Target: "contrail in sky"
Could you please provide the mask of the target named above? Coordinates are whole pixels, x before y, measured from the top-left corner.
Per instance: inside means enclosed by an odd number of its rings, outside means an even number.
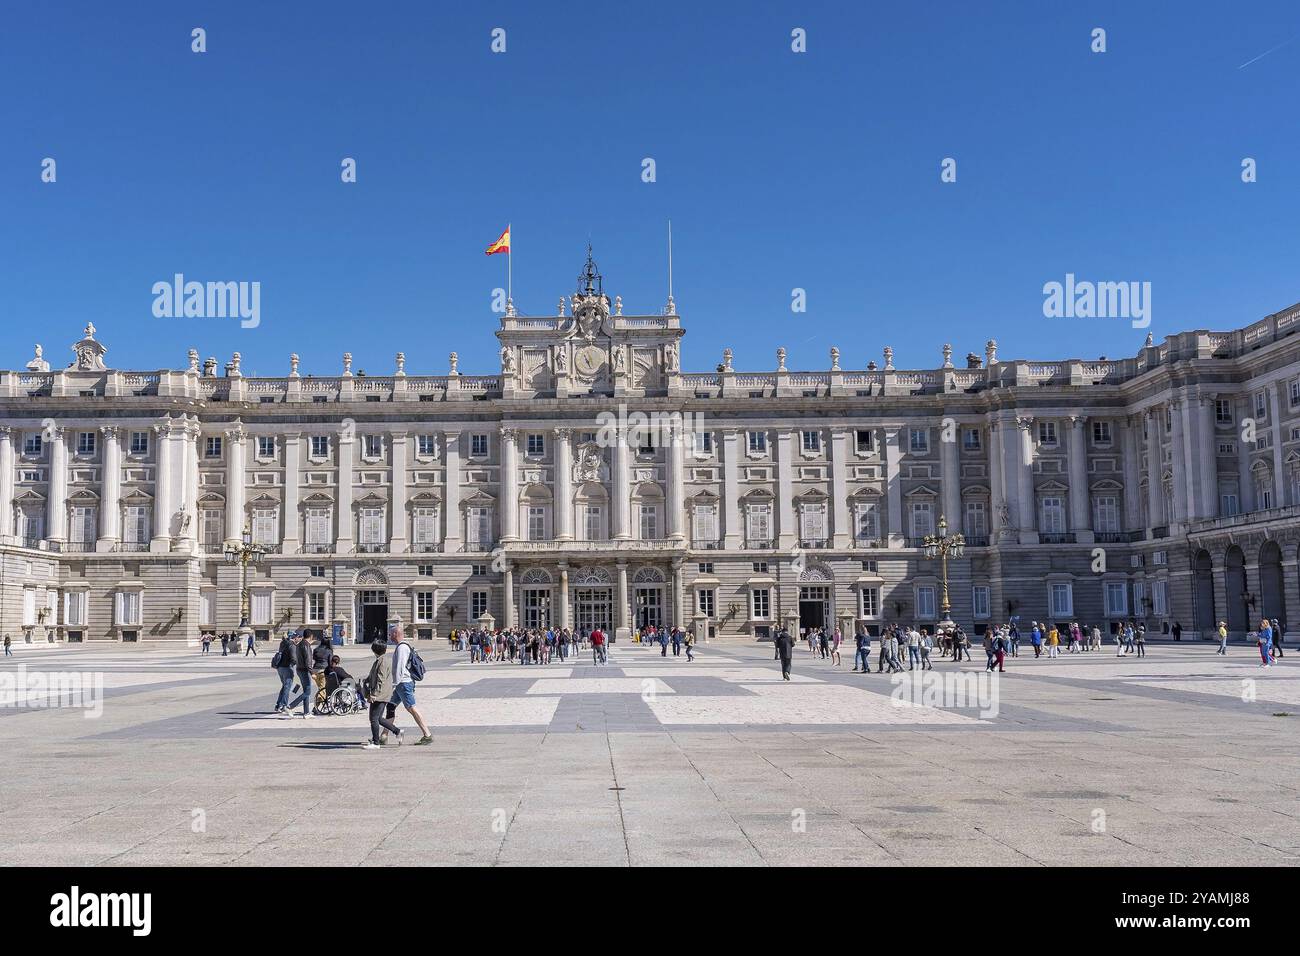
[[[1240,65],[1238,69],[1242,69],[1267,56],[1294,41],[1300,34],[1298,34],[1289,39]]]

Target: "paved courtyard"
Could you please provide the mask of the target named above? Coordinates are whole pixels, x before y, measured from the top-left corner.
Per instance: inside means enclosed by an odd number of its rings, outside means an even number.
[[[417,695],[436,736],[434,746],[362,751],[365,716],[283,719],[268,713],[278,687],[266,649],[255,659],[181,649],[16,647],[0,674],[84,681],[96,691],[85,707],[0,707],[0,864],[531,864],[1280,865],[1300,862],[1300,652],[1263,671],[1252,647],[1217,658],[1212,645],[1151,645],[1147,659],[1115,658],[1114,651],[1010,661],[991,701],[945,697],[938,685],[853,674],[850,654],[838,669],[799,650],[791,683],[782,681],[770,647],[726,642],[702,647],[695,662],[634,645],[615,645],[608,666],[594,667],[589,654],[547,666],[475,665],[441,646],[420,648],[430,670]],[[982,652],[972,664],[936,660],[936,675],[982,672]],[[367,648],[345,648],[345,667],[362,674],[371,656]]]

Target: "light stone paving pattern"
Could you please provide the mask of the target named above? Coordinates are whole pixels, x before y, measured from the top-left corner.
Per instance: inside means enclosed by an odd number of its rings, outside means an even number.
[[[433,745],[360,749],[369,728],[364,714],[303,720],[268,714],[278,688],[267,648],[256,658],[147,647],[17,648],[0,662],[0,689],[22,672],[71,676],[104,690],[94,715],[76,707],[0,706],[0,864],[140,864],[245,865],[301,863],[304,856],[353,864],[590,865],[1135,865],[1296,865],[1300,860],[1300,657],[1262,670],[1252,647],[1217,658],[1213,645],[1150,644],[1144,660],[1099,653],[1012,659],[997,685],[996,715],[984,717],[967,700],[897,706],[889,675],[858,675],[797,649],[792,682],[782,681],[770,646],[727,641],[701,647],[694,663],[647,648],[617,644],[603,667],[584,655],[550,665],[473,664],[441,645],[420,647],[430,670],[416,697],[436,736]],[[906,676],[903,689],[919,693],[936,680],[973,680],[983,675],[982,656],[960,666],[935,657],[936,671]],[[365,673],[369,649],[348,647],[341,652],[351,673]],[[399,708],[398,724],[413,732],[413,720]],[[1253,697],[1243,700],[1243,680],[1253,681]]]

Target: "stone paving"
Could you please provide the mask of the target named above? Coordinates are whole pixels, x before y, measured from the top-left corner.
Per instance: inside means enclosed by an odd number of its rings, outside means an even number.
[[[1218,658],[1212,645],[1150,644],[1148,658],[1116,657],[1112,648],[1050,660],[1021,655],[995,683],[982,685],[982,658],[961,665],[937,658],[931,674],[862,675],[797,651],[792,682],[783,682],[769,646],[721,642],[698,649],[696,662],[635,645],[617,644],[603,667],[586,654],[549,665],[475,664],[441,646],[420,648],[430,669],[416,696],[436,736],[433,746],[364,751],[365,715],[292,719],[268,714],[278,686],[267,654],[246,658],[178,649],[17,646],[0,664],[0,692],[16,677],[53,679],[54,690],[0,709],[0,864],[523,864],[672,865],[869,864],[1296,865],[1300,860],[1300,653],[1263,670],[1252,647]],[[362,674],[371,656],[366,648],[344,648],[345,667]],[[981,691],[979,700],[952,694],[960,686]]]

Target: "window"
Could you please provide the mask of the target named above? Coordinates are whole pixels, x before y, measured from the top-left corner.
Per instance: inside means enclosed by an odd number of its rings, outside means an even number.
[[[752,569],[754,574],[766,575],[768,572],[768,562],[764,561],[752,562]]]
[[[1220,515],[1225,517],[1240,514],[1240,509],[1238,495],[1234,493],[1229,493],[1220,495]]]
[[[377,545],[383,543],[385,536],[385,513],[383,508],[375,507],[364,507],[359,510],[359,527],[358,542],[363,545]]]
[[[805,452],[816,453],[820,452],[821,448],[821,435],[819,431],[804,430],[802,433],[802,447]]]
[[[1093,500],[1093,530],[1099,533],[1116,533],[1120,531],[1120,522],[1119,499],[1114,496],[1097,496]]]
[[[527,513],[527,539],[531,541],[541,541],[546,540],[546,508],[537,506],[529,506]]]
[[[771,541],[771,504],[749,504],[746,509],[746,540],[752,543],[765,543]]]
[[[311,438],[310,457],[314,459],[324,459],[328,458],[330,451],[330,443],[329,436],[323,435],[313,435]]]
[[[869,429],[859,429],[855,431],[855,446],[857,454],[870,454],[874,452],[874,431]]]
[[[716,542],[718,538],[717,505],[710,504],[708,505],[696,505],[692,514],[692,537],[695,542],[702,543]]]
[[[991,615],[990,588],[986,585],[973,585],[972,590],[972,609],[973,617],[977,619],[988,619]]]
[[[658,509],[656,505],[639,505],[639,523],[640,539],[645,540],[653,540],[658,538]]]
[[[880,612],[880,587],[862,587],[860,591],[860,616],[868,618],[878,617]]]
[[[116,624],[124,626],[139,626],[142,622],[141,592],[134,590],[121,590],[116,593]]]
[[[199,624],[202,626],[206,625],[210,626],[216,624],[216,605],[217,591],[212,588],[204,588],[199,595]]]
[[[528,457],[535,458],[540,458],[544,456],[545,452],[545,439],[543,434],[528,434],[526,442],[526,453]]]
[[[800,539],[807,542],[818,542],[826,540],[826,505],[822,503],[811,503],[800,506]]]
[[[857,539],[863,541],[872,541],[879,538],[878,506],[873,502],[861,502],[856,506],[855,525],[855,531]]]
[[[1288,383],[1289,401],[1291,408],[1295,408],[1300,405],[1300,379],[1293,379]]]
[[[1040,499],[1040,511],[1041,515],[1040,530],[1047,534],[1060,534],[1065,532],[1065,514],[1062,497],[1050,496]]]
[[[750,453],[759,454],[766,453],[767,449],[767,436],[766,432],[754,431],[747,432],[748,438],[748,448]]]
[[[139,431],[135,431],[130,433],[129,454],[133,456],[147,456],[149,448],[149,437],[148,432]]]
[[[467,542],[471,545],[483,549],[490,549],[493,542],[491,512],[487,507],[471,507],[466,509],[467,521]]]
[[[982,538],[988,535],[988,519],[986,503],[982,501],[966,501],[964,509],[963,531],[966,536]]]
[[[258,453],[258,457],[262,459],[271,459],[275,457],[275,436],[258,436],[257,441]]]
[[[434,566],[430,564],[423,564],[418,566],[417,571],[418,576],[432,577],[434,572]]]
[[[254,625],[270,625],[273,614],[273,598],[274,592],[269,589],[255,589],[250,591],[250,623]]]
[[[471,593],[471,619],[477,621],[488,609],[488,604],[489,592],[484,590],[476,590]]]
[[[1112,444],[1112,437],[1111,422],[1102,420],[1094,420],[1092,423],[1092,429],[1093,445],[1108,446]]]
[[[936,589],[932,586],[924,585],[916,587],[916,616],[921,619],[934,619],[936,615]]]
[[[1221,424],[1230,425],[1234,423],[1233,405],[1231,401],[1226,399],[1216,399],[1215,404],[1215,419],[1217,424]]]
[[[326,578],[326,570],[324,565],[312,565],[309,569],[309,576],[313,577],[322,578]]]
[[[434,457],[436,454],[436,440],[434,435],[418,435],[416,438],[416,452],[418,457]]]
[[[932,504],[928,502],[913,502],[911,509],[912,522],[911,523],[913,536],[920,537],[933,534],[934,530],[932,515]]]
[[[331,538],[332,509],[323,507],[312,507],[305,510],[305,544],[314,548],[329,545]]]
[[[1052,447],[1056,446],[1058,442],[1057,437],[1056,423],[1051,421],[1038,421],[1038,442],[1039,446]]]
[[[585,505],[582,514],[584,540],[593,541],[603,540],[603,520],[602,507],[595,505]]]
[[[713,454],[713,436],[711,432],[705,431],[695,431],[688,433],[692,436],[691,440],[694,454],[698,456],[705,456]]]
[[[471,568],[471,575],[477,577],[484,577],[488,575],[489,571],[489,566],[485,564],[473,564]]]
[[[432,507],[417,507],[412,510],[412,541],[418,550],[436,543],[439,539],[439,530],[438,525],[439,509]]]
[[[145,506],[128,505],[123,509],[123,525],[122,534],[124,543],[139,544],[149,542],[149,509]]]
[[[909,434],[909,448],[911,452],[921,454],[928,453],[929,447],[929,429],[924,429],[912,428]]]
[[[223,539],[223,523],[224,513],[217,509],[208,508],[200,510],[201,544],[206,547],[212,547],[219,546]]]
[[[326,593],[322,591],[308,591],[307,596],[307,617],[308,623],[321,623],[325,622],[326,606]]]
[[[417,622],[428,623],[434,621],[435,611],[434,591],[417,591],[415,595],[415,613]]]
[[[697,597],[697,605],[698,613],[710,618],[714,617],[716,604],[715,599],[715,589],[700,589],[696,591]]]
[[[1267,397],[1265,391],[1257,391],[1253,396],[1255,415],[1255,419],[1263,419],[1267,418]]]
[[[982,446],[982,437],[979,428],[968,428],[963,431],[963,446],[966,451],[973,452],[978,452]]]
[[[488,436],[485,434],[475,434],[471,436],[471,449],[470,454],[474,457],[486,457],[488,454]]]
[[[1168,582],[1164,580],[1155,580],[1152,585],[1153,610],[1156,617],[1164,617],[1168,616]]]
[[[381,435],[369,434],[363,436],[363,457],[371,459],[376,459],[382,457],[383,451],[383,439]]]
[[[1073,616],[1073,606],[1072,583],[1052,583],[1049,587],[1050,607],[1052,616],[1059,618]]]
[[[1105,613],[1108,618],[1124,617],[1127,613],[1127,588],[1123,582],[1115,581],[1109,581],[1104,583],[1104,597]]]
[[[220,459],[222,456],[222,447],[223,439],[219,436],[208,436],[205,441],[204,457],[210,459]]]
[[[82,506],[73,506],[70,513],[69,541],[76,543],[92,543],[96,540],[97,508]]]
[[[80,432],[77,436],[77,446],[76,453],[78,456],[89,457],[94,455],[96,451],[96,433],[92,431],[87,432]]]
[[[755,619],[766,619],[770,617],[770,588],[753,588],[751,592],[751,617]]]
[[[254,543],[264,546],[272,546],[278,544],[278,509],[257,509],[253,511],[252,529],[252,539]]]
[[[698,574],[703,575],[712,575],[714,572],[714,562],[699,562],[697,565]]]
[[[41,434],[38,432],[34,433],[27,433],[24,437],[24,456],[33,458],[41,456],[43,447]]]

